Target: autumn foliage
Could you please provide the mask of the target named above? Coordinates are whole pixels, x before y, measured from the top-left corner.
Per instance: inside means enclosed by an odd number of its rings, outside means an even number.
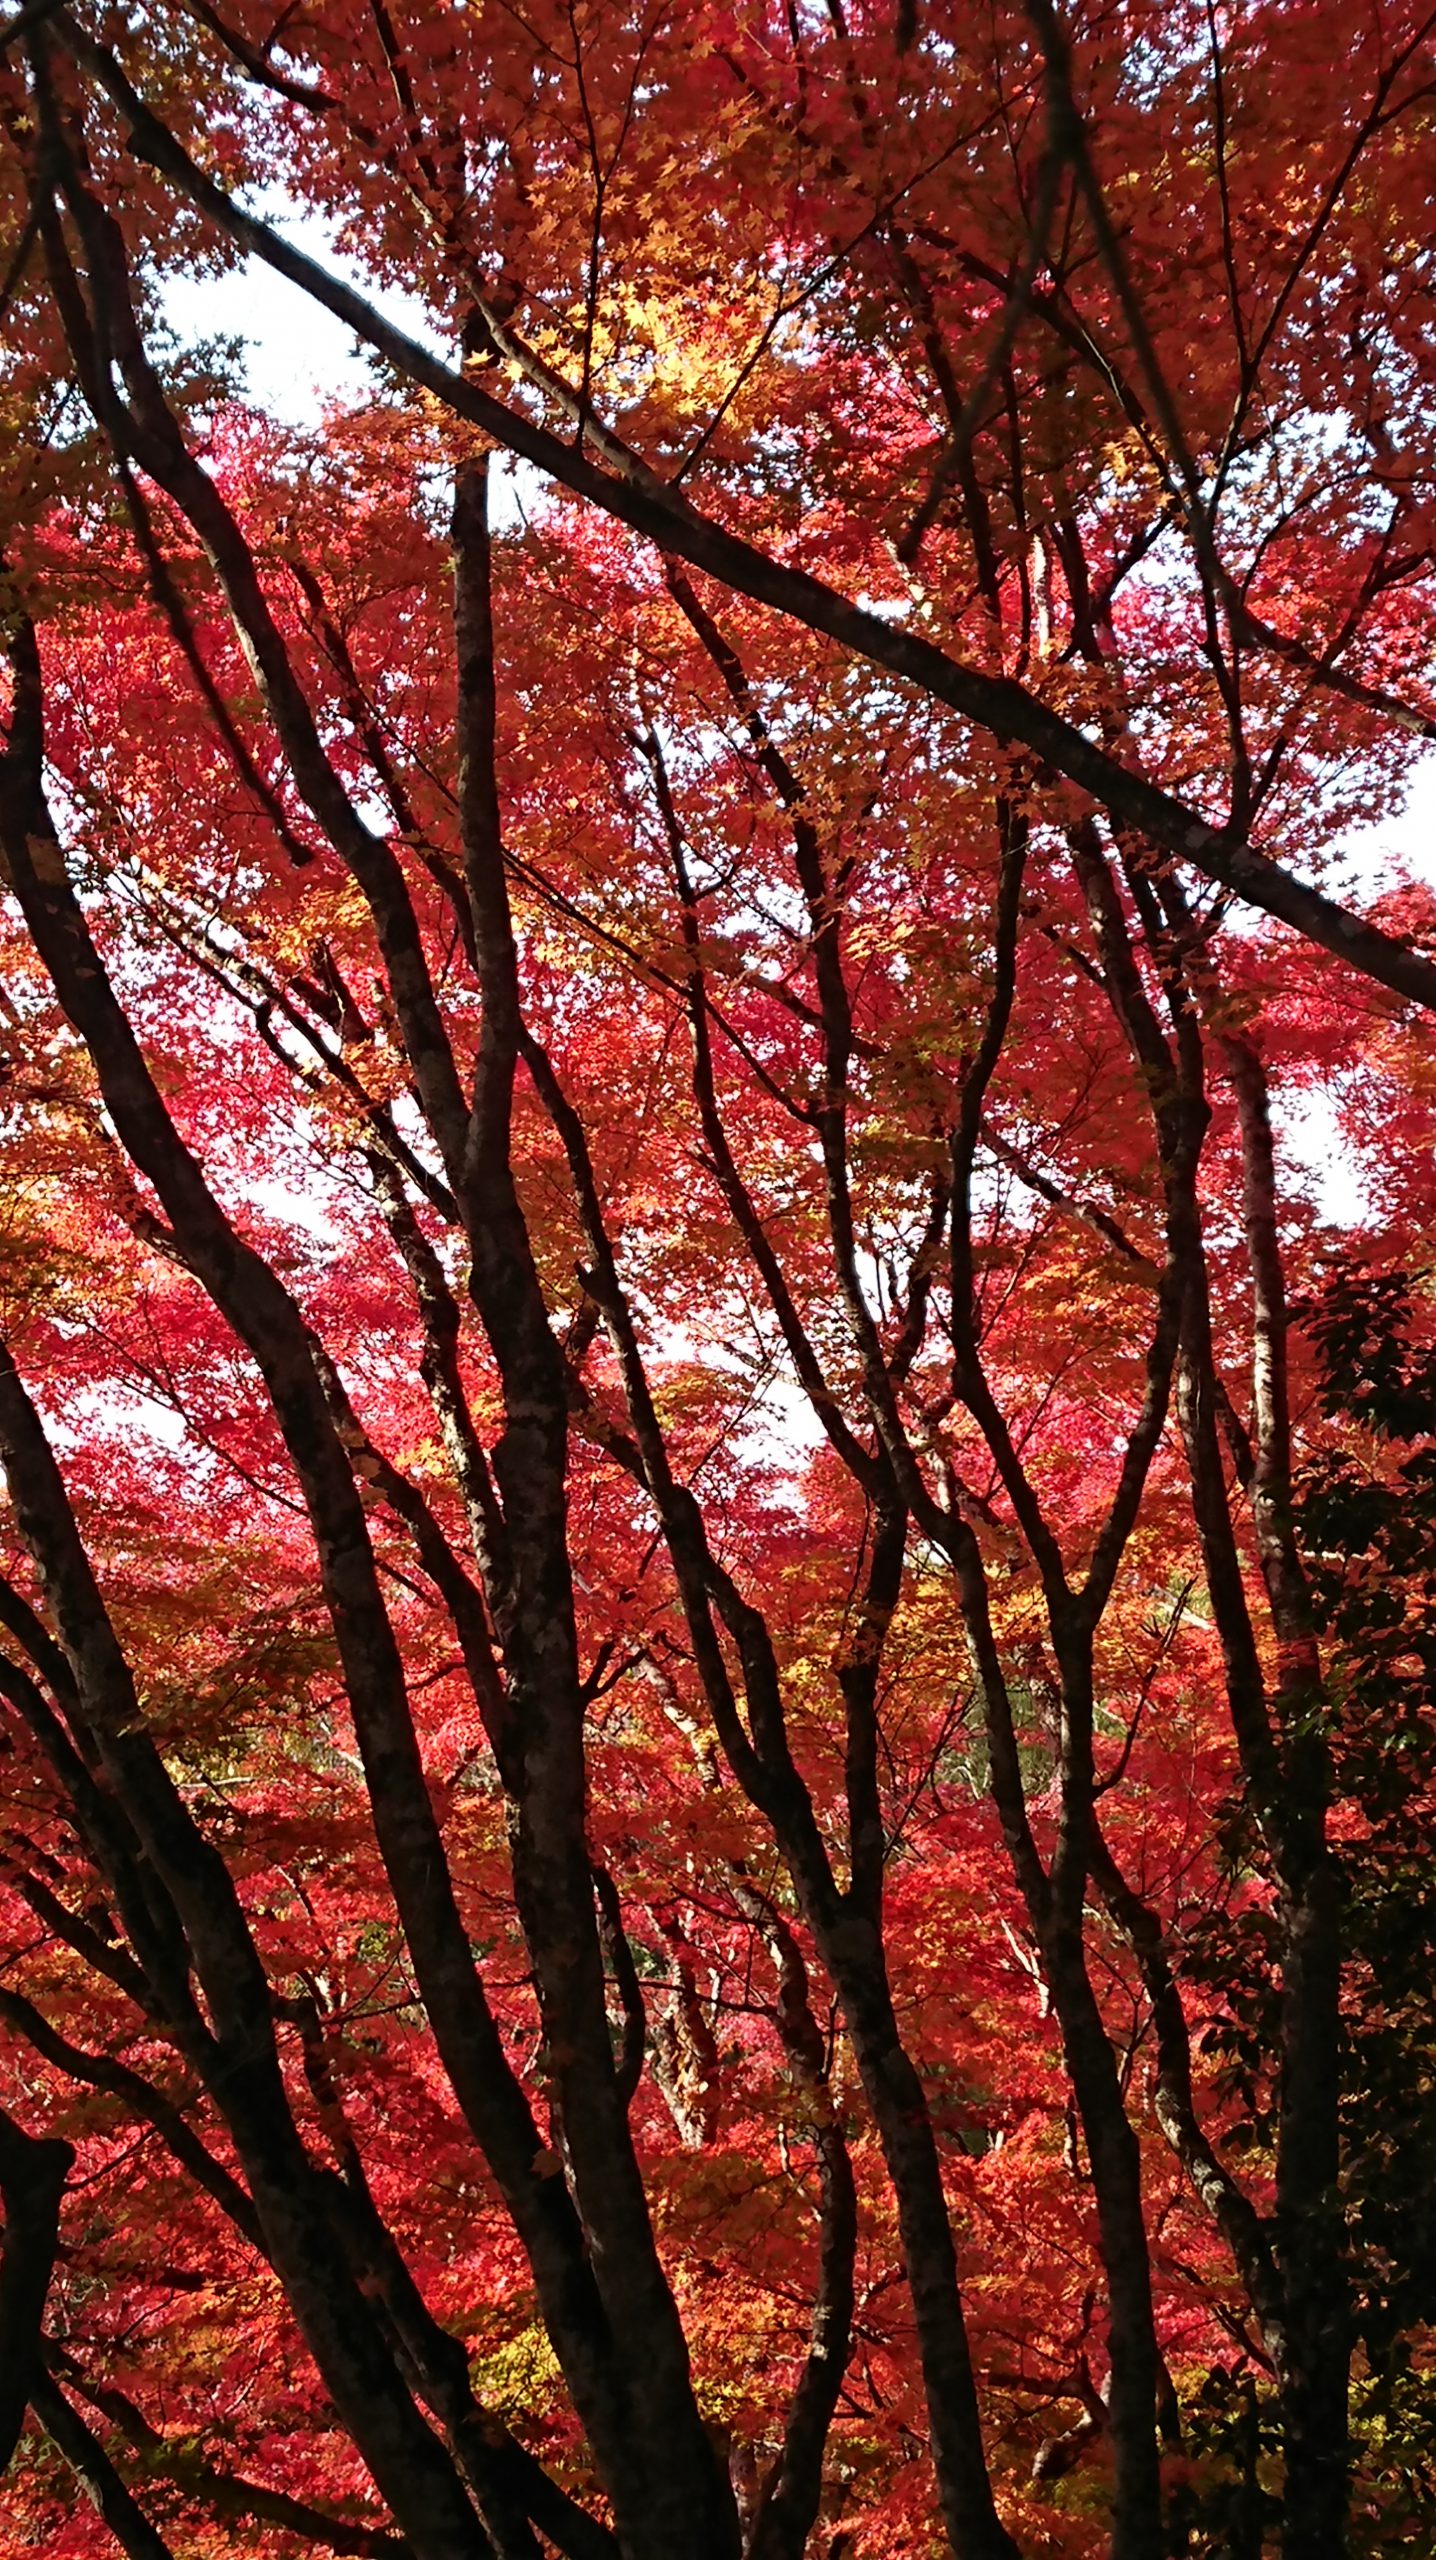
[[[1,27],[0,1461],[0,2451],[4,2556],[406,2554],[413,2560],[1198,2560],[1429,2551],[1435,2531],[1436,1330],[1432,1309],[1436,905],[1373,846],[1436,738],[1436,22],[1402,0],[935,6],[932,0],[297,0],[32,0]],[[167,287],[249,262],[268,295],[325,302],[370,354],[369,387],[306,428],[261,414],[233,346],[176,334]]]

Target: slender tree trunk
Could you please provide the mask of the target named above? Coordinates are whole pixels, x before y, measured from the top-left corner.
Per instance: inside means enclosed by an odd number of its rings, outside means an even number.
[[[1281,2095],[1277,2172],[1277,2250],[1285,2297],[1285,2340],[1281,2384],[1285,2476],[1282,2548],[1284,2560],[1343,2560],[1347,2545],[1351,2325],[1342,2204],[1338,2115],[1341,1945],[1339,1877],[1325,1848],[1285,1912]]]
[[[1350,2293],[1340,2191],[1340,2002],[1343,1937],[1340,1876],[1326,1839],[1331,1789],[1321,1661],[1292,1511],[1286,1300],[1280,1250],[1275,1162],[1266,1072],[1254,1042],[1237,1033],[1224,1038],[1221,1051],[1236,1099],[1242,1138],[1245,1219],[1254,1295],[1253,1402],[1257,1428],[1252,1510],[1279,1653],[1278,1714],[1289,1786],[1283,1877],[1284,1930],[1277,2186],[1277,2250],[1285,2297],[1285,2339],[1281,2373],[1285,2474],[1283,2547],[1286,2560],[1340,2560],[1346,2545],[1349,2456]]]
[[[1142,2202],[1139,2146],[1125,2109],[1114,2055],[1086,1967],[1080,1941],[1065,1933],[1044,1938],[1044,1961],[1088,2153],[1098,2218],[1100,2254],[1108,2291],[1111,2376],[1108,2423],[1114,2458],[1115,2496],[1111,2560],[1162,2560],[1164,2537],[1156,2417],[1159,2364],[1155,2332],[1149,2243]]]
[[[1017,2548],[996,2513],[982,2447],[980,2415],[959,2289],[956,2253],[937,2147],[921,2080],[901,2041],[876,1930],[856,1914],[815,1932],[824,1962],[834,1980],[896,2198],[904,2261],[913,2303],[943,2516],[956,2560],[1017,2560]]]

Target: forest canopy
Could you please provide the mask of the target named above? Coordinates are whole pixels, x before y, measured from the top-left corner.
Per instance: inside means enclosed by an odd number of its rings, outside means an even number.
[[[0,2539],[2,2560],[301,2560],[1347,2560],[1436,2542],[1436,1077],[1436,875],[1383,853],[1436,741],[1436,16],[1402,0],[726,0],[29,0],[0,22]],[[238,275],[256,306],[329,314],[365,360],[309,417],[267,414],[222,323]]]

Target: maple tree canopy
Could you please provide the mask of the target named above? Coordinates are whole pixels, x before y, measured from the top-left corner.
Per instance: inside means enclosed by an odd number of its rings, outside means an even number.
[[[27,0],[0,22],[0,1470],[0,2556],[370,2560],[1343,2560],[1436,2542],[1436,1184],[1436,895],[1372,853],[1436,740],[1436,16],[1402,0],[991,0]],[[301,425],[264,415],[191,286],[239,271],[291,316],[323,305],[365,351],[364,388]]]

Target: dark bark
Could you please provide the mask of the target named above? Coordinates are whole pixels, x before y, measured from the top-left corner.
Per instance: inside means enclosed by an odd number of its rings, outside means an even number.
[[[934,2458],[949,2541],[957,2560],[1016,2560],[1017,2547],[997,2517],[982,2447],[980,2412],[958,2281],[957,2261],[940,2160],[921,2079],[901,2040],[879,1941],[870,1922],[841,1912],[814,1934],[839,1996],[898,2206],[899,2231],[918,2333]]]
[[[496,2560],[539,2560],[535,2526],[566,2560],[615,2560],[620,2547],[614,2534],[560,2489],[505,2425],[474,2400],[464,2347],[431,2315],[399,2249],[374,2206],[365,2181],[354,2172],[325,2182],[326,2192],[351,2265],[367,2290],[382,2303],[394,2338],[417,2393],[443,2425],[494,2543]]]
[[[922,2082],[900,2036],[889,1980],[879,1915],[837,1890],[806,1791],[788,1753],[777,1670],[766,1626],[708,1556],[693,1506],[687,1531],[681,1505],[673,1527],[689,1579],[711,1588],[740,1656],[757,1750],[746,1737],[721,1664],[701,1645],[706,1596],[689,1613],[706,1663],[705,1683],[721,1741],[742,1783],[773,1823],[824,1966],[835,1986],[896,2199],[904,2265],[913,2302],[940,2500],[951,2548],[960,2560],[1014,2560],[1015,2547],[996,2514],[983,2448],[981,2422],[940,2160]]]
[[[621,2041],[616,2059],[619,2091],[625,2106],[630,2106],[641,2079],[647,2043],[647,2019],[641,1983],[624,1927],[620,1894],[611,1874],[605,1867],[594,1867],[594,1888],[599,1910],[601,1938],[605,1960],[619,1995],[622,2020]]]
[[[767,1941],[778,1975],[777,2029],[792,2078],[806,2098],[821,2193],[819,2259],[808,2356],[789,2411],[782,2447],[760,2489],[746,2545],[746,2560],[802,2560],[821,2502],[825,2448],[851,2351],[859,2203],[847,2146],[829,2091],[825,2043],[811,2008],[807,1972],[795,1935],[771,1901],[741,1875],[734,1882],[735,1899]]]
[[[1092,1877],[1111,1915],[1133,1949],[1151,2009],[1157,2048],[1156,2112],[1164,2134],[1181,2159],[1195,2189],[1222,2230],[1269,2344],[1279,2353],[1283,2312],[1271,2229],[1221,2159],[1200,2124],[1192,2082],[1190,2040],[1182,1998],[1157,1916],[1125,1879],[1104,1839],[1096,1832],[1092,1852]]]
[[[55,23],[63,41],[112,99],[123,120],[130,149],[171,179],[224,234],[314,297],[421,388],[544,473],[721,584],[803,624],[897,675],[1004,742],[1019,744],[1166,851],[1384,986],[1427,1007],[1436,1006],[1436,966],[1305,884],[1252,847],[1237,828],[1216,828],[1181,801],[1116,759],[1015,681],[958,664],[918,634],[881,620],[809,574],[761,553],[640,469],[604,469],[583,449],[508,407],[390,325],[360,296],[242,209],[199,170],[161,120],[146,107],[116,61],[59,9]]]
[[[1045,1593],[1061,1680],[1060,1835],[1050,1870],[1037,1857],[983,1588],[983,1561],[963,1522],[941,1511],[922,1480],[885,1343],[862,1288],[847,1165],[846,1081],[855,1054],[841,944],[841,879],[739,663],[681,571],[670,582],[728,690],[789,822],[808,917],[825,1080],[804,1116],[822,1143],[833,1270],[859,1348],[867,1420],[855,1430],[830,1387],[728,1144],[710,1049],[696,902],[670,825],[688,951],[695,1081],[711,1163],[830,1443],[873,1506],[873,1548],[860,1640],[838,1667],[845,1712],[848,1884],[843,1888],[789,1747],[777,1665],[763,1618],[715,1562],[694,1498],[673,1480],[589,1170],[521,1013],[492,748],[494,672],[481,466],[461,477],[455,522],[466,947],[484,996],[472,1106],[446,1036],[405,875],[392,848],[362,822],[323,748],[238,527],[195,462],[143,351],[121,234],[48,102],[42,46],[35,47],[45,152],[84,243],[82,286],[48,204],[38,217],[86,395],[123,468],[131,457],[184,509],[220,576],[302,795],[367,898],[419,1098],[472,1249],[472,1293],[503,1383],[504,1430],[491,1479],[469,1420],[453,1303],[395,1180],[374,1159],[391,1228],[413,1278],[425,1331],[426,1374],[467,1510],[477,1580],[413,1485],[374,1451],[292,1301],[232,1230],[178,1141],[102,975],[31,776],[6,839],[19,898],[65,1008],[88,1042],[107,1104],[198,1276],[262,1370],[313,1524],[383,1850],[420,1983],[455,2092],[505,2194],[535,2268],[551,2334],[612,2492],[626,2548],[665,2555],[681,2529],[686,2548],[727,2558],[736,2534],[731,2501],[698,2418],[681,2326],[662,2275],[626,2111],[641,2066],[641,2003],[604,1914],[627,2021],[614,2057],[586,1838],[583,1695],[567,1544],[565,1468],[573,1388],[552,1333],[511,1166],[511,1108],[522,1061],[567,1138],[595,1258],[593,1282],[625,1381],[643,1481],[662,1520],[711,1710],[742,1786],[770,1821],[840,1999],[893,2180],[916,2307],[943,2504],[954,2549],[1008,2548],[991,2504],[940,2165],[920,2083],[898,2035],[882,1940],[883,1825],[874,1692],[912,1520],[954,1560],[987,1701],[1000,1816],[1045,1964],[1086,2135],[1113,2315],[1111,2425],[1118,2482],[1114,2552],[1148,2560],[1161,2530],[1153,2416],[1160,2379],[1136,2148],[1083,1941],[1085,1892],[1094,1875],[1133,1947],[1156,2019],[1160,2102],[1181,2154],[1245,2260],[1267,2282],[1239,2196],[1202,2140],[1193,2108],[1182,2011],[1154,1920],[1104,1857],[1094,1824],[1092,1638],[1125,1551],[1164,1418],[1180,1340],[1194,1497],[1248,1789],[1274,1856],[1287,1928],[1276,2258],[1283,2285],[1290,2553],[1327,2560],[1342,2529],[1337,2409],[1345,2413],[1344,2312],[1334,2099],[1340,1985],[1338,1879],[1323,1837],[1328,1774],[1291,1527],[1276,1223],[1261,1092],[1231,1043],[1248,1165],[1249,1245],[1257,1298],[1256,1424],[1247,1475],[1283,1672],[1269,1699],[1233,1534],[1216,1426],[1231,1421],[1212,1357],[1193,1173],[1205,1110],[1192,1006],[1161,952],[1176,1038],[1169,1046],[1128,946],[1127,922],[1090,821],[1072,831],[1104,982],[1148,1084],[1167,1192],[1166,1257],[1146,1386],[1087,1580],[1074,1588],[982,1366],[966,1207],[986,1088],[1007,1037],[1026,823],[1005,803],[997,988],[970,1071],[952,1147],[953,1390],[982,1430]],[[1436,1003],[1436,969],[1302,886],[1244,844],[1237,826],[1215,831],[1009,680],[962,667],[697,514],[588,417],[582,394],[570,447],[413,346],[232,205],[133,96],[112,58],[57,10],[63,40],[120,106],[134,149],[164,170],[232,237],[337,309],[450,406],[680,558],[922,687],[998,738],[1023,742],[1029,780],[1055,768],[1175,857],[1232,884],[1397,990]],[[463,1937],[353,1475],[359,1470],[405,1524],[446,1599],[513,1808],[514,1892],[534,1969],[568,2183],[546,2178],[531,2109],[509,2067]],[[124,1682],[107,1654],[98,1598],[71,1572],[70,1642],[84,1711],[137,1839],[88,1809],[133,1941],[213,2086],[262,2006],[238,1909],[199,1914],[204,1850],[125,1720]],[[283,2226],[276,2182],[303,2151],[262,2050],[257,2076],[227,2092],[266,2245],[297,2270],[314,2216]],[[953,438],[985,598],[996,609],[989,498],[971,465],[971,417],[908,259],[904,291],[922,324]],[[1036,7],[1055,71],[1050,173],[1077,169],[1121,299],[1121,261],[1066,83],[1060,24]],[[790,2540],[820,2478],[828,2363],[817,2351],[790,2435],[792,2494],[768,2502]],[[385,2352],[413,2393],[444,2415],[390,2268],[387,2313],[366,2331],[369,2384],[390,2391]],[[367,2423],[399,2480],[405,2461],[424,2469],[401,2389]],[[162,607],[205,688],[152,539],[145,557]],[[829,2231],[844,2228],[837,2154],[821,2156]],[[212,2039],[184,1979],[191,1950],[217,2025]],[[402,789],[379,735],[368,748],[402,819]],[[521,2501],[496,2537],[518,2555],[530,2547]],[[1128,314],[1160,413],[1164,393],[1138,314]],[[824,2254],[819,2309],[840,2301],[842,2269]],[[64,1513],[28,1525],[51,1563]],[[30,673],[17,651],[17,726]],[[342,678],[358,677],[331,628]]]
[[[1254,1468],[1248,1490],[1279,1657],[1274,1710],[1280,1729],[1283,1770],[1281,2089],[1277,2149],[1277,2246],[1284,2287],[1284,2341],[1280,2364],[1285,2462],[1283,2549],[1289,2560],[1341,2560],[1346,2542],[1352,2318],[1340,2171],[1342,1885],[1326,1832],[1332,1784],[1322,1666],[1292,1511],[1286,1303],[1278,1230],[1272,1130],[1265,1072],[1252,1040],[1236,1034],[1223,1040],[1223,1058],[1237,1098],[1243,1148],[1245,1221],[1253,1291]]]
[[[470,1123],[459,1187],[472,1254],[471,1291],[498,1367],[506,1415],[493,1466],[505,1520],[523,1527],[510,1537],[512,1602],[500,1626],[518,1738],[520,1781],[511,1836],[516,1901],[535,1971],[554,2095],[596,2282],[629,2385],[627,2424],[644,2487],[635,2498],[620,2478],[612,2483],[623,2538],[656,2554],[683,2538],[694,2555],[736,2551],[737,2519],[731,2493],[693,2400],[686,2340],[659,2262],[611,2045],[586,1825],[584,1708],[567,1537],[568,1378],[538,1278],[509,1155],[514,1081],[523,1038],[515,947],[504,873],[494,761],[495,679],[485,468],[471,463],[459,474],[454,511],[455,633],[458,675],[461,828],[483,1008]]]
[[[654,2332],[633,2315],[633,2364],[615,2356],[607,2308],[565,2182],[543,2173],[544,2149],[527,2100],[504,2054],[459,1915],[404,1690],[402,1664],[379,1588],[361,1500],[331,1414],[306,1326],[281,1283],[232,1230],[168,1118],[76,903],[38,787],[39,674],[33,639],[20,639],[20,688],[34,735],[13,729],[1,818],[16,891],[61,1001],[91,1053],[121,1141],[154,1186],[189,1263],[259,1365],[306,1498],[366,1772],[377,1834],[440,2051],[461,2106],[488,2156],[533,2262],[550,2331],[636,2554],[659,2546],[665,2502],[687,2494],[675,2453],[682,2439],[652,2416],[647,2436],[630,2397],[641,2375],[650,2412],[664,2400],[651,2359]],[[613,2086],[589,1870],[583,1846],[579,1701],[576,1718],[561,1739],[560,1867],[531,1880],[523,1914],[535,1929],[540,1970],[562,1983],[571,1948],[557,1892],[563,1857],[580,1870],[592,1974],[591,2002]],[[551,1585],[541,1579],[529,1598],[542,1656],[563,1638]],[[203,1975],[204,1903],[191,1876],[185,1923]],[[688,2395],[691,2459],[716,2477],[716,2464]],[[238,1916],[223,1862],[204,1854],[216,1877],[214,1912]],[[626,2198],[647,2216],[624,2124]],[[193,1866],[196,1837],[185,1816],[177,1873]],[[113,1639],[85,1606],[110,1678]],[[668,2299],[667,2321],[686,2380],[686,2352]],[[321,2326],[340,2348],[345,2328],[325,2309]],[[249,2181],[266,2230],[271,2226],[252,2169]],[[544,1363],[562,1364],[546,1325]],[[618,2290],[643,2283],[631,2270],[617,2275]],[[512,1267],[500,1264],[498,1291],[511,1286]],[[519,1469],[518,1511],[531,1489]],[[398,2491],[389,2502],[411,2531]],[[178,1907],[185,1908],[173,1874],[165,1875]],[[647,2235],[650,2291],[657,2262]],[[168,1822],[179,1802],[168,1789]]]
[[[742,1788],[773,1828],[820,1956],[838,1995],[897,2200],[904,2261],[914,2306],[939,2491],[950,2544],[960,2560],[1014,2560],[1014,2546],[997,2516],[983,2449],[981,2423],[940,2162],[923,2086],[900,2037],[888,1975],[879,1912],[837,1884],[809,1794],[789,1748],[780,1677],[767,1624],[714,1558],[696,1499],[674,1477],[605,1225],[581,1126],[538,1050],[529,1045],[530,1069],[564,1139],[595,1266],[589,1283],[619,1359],[635,1437],[631,1441],[589,1416],[606,1445],[649,1491],[663,1524],[704,1692],[723,1749]],[[715,1608],[738,1655],[751,1730],[745,1728],[714,1622]],[[877,1665],[870,1655],[848,1663],[850,1720]],[[878,1624],[893,1605],[881,1583],[902,1543],[881,1539]],[[856,1732],[849,1721],[849,1762],[860,1808],[868,1796],[853,1759]]]
[[[987,1732],[994,1798],[1039,1949],[1087,2146],[1109,2306],[1111,2375],[1107,2412],[1115,2475],[1112,2550],[1122,2560],[1161,2560],[1165,2540],[1155,2418],[1160,2374],[1138,2150],[1086,1956],[1084,1910],[1094,1840],[1093,1639],[1127,1544],[1165,1417],[1180,1339],[1191,1185],[1204,1117],[1183,1096],[1134,970],[1106,866],[1089,831],[1074,830],[1073,851],[1110,983],[1148,1078],[1167,1199],[1167,1238],[1142,1406],[1128,1437],[1118,1480],[1081,1589],[1076,1589],[988,1382],[981,1355],[972,1245],[971,1183],[988,1090],[1000,1056],[1015,990],[1022,835],[1004,812],[999,814],[1003,856],[995,948],[995,979],[984,1028],[964,1083],[952,1139],[951,1312],[954,1386],[983,1434],[1040,1577],[1060,1687],[1058,1838],[1050,1865],[1045,1867],[1032,1834],[1011,1706],[991,1623],[980,1549],[970,1526],[949,1520],[942,1543],[954,1563]]]
[[[1154,2324],[1151,2256],[1142,2203],[1139,2147],[1122,2096],[1116,2060],[1093,1989],[1076,1929],[1043,1939],[1044,1964],[1062,2031],[1064,2053],[1086,2138],[1109,2301],[1111,2373],[1108,2420],[1117,2473],[1111,2545],[1113,2560],[1164,2560],[1165,2537],[1155,2424],[1160,2368]]]
[[[1330,1853],[1315,1859],[1283,1907],[1282,2060],[1278,2142],[1277,2251],[1284,2287],[1285,2335],[1281,2367],[1284,2470],[1282,2545],[1284,2560],[1344,2560],[1347,2544],[1349,2443],[1348,2386],[1353,2332],[1340,2171],[1337,2063],[1340,2032],[1340,1887]]]
[[[1277,1675],[1268,1710],[1280,1783],[1258,1807],[1280,1889],[1282,1959],[1275,2237],[1281,2300],[1277,2345],[1285,2459],[1283,2550],[1294,2560],[1340,2560],[1346,2542],[1352,2318],[1340,2174],[1342,1912],[1340,1874],[1327,1837],[1332,1782],[1323,1673],[1306,1573],[1294,1527],[1286,1298],[1269,1091],[1260,1049],[1247,1032],[1220,1026],[1216,1048],[1235,1097],[1242,1145],[1244,1230],[1253,1304],[1251,1464],[1245,1482],[1276,1647]],[[1237,1593],[1223,1482],[1209,1422],[1217,1391],[1204,1306],[1194,1289],[1189,1447],[1208,1562],[1222,1595],[1217,1611],[1224,1641],[1253,1693],[1265,1687]],[[1148,937],[1161,960],[1214,1012],[1222,994],[1178,882],[1161,872],[1150,888],[1137,870],[1133,885],[1148,914]]]
[[[330,2230],[286,2098],[274,2048],[268,1987],[224,1862],[199,1834],[144,1729],[132,1680],[93,1578],[52,1455],[7,1354],[0,1361],[0,1446],[18,1526],[36,1559],[105,1773],[129,1811],[186,1931],[213,2024],[213,2037],[202,2053],[211,2092],[221,2104],[238,2150],[271,2258],[335,2404],[420,2560],[484,2560],[484,2541],[450,2464],[404,2388]]]
[[[159,2134],[178,2164],[209,2194],[256,2249],[263,2254],[265,2241],[250,2197],[228,2169],[211,2154],[179,2108],[139,2073],[107,2055],[88,2053],[60,2034],[23,1995],[0,1989],[0,2014],[48,2064],[83,2084],[106,2091]]]
[[[0,2475],[8,2468],[23,2428],[25,2411],[43,2374],[40,2347],[43,2321],[58,2248],[61,2199],[75,2156],[68,2142],[28,2134],[7,2112],[0,2108],[0,2196],[6,2216],[0,2246]]]
[[[176,2560],[173,2551],[144,2513],[101,2442],[50,2375],[42,2373],[33,2390],[34,2412],[65,2458],[129,2560]]]
[[[772,736],[736,653],[683,576],[670,566],[670,587],[716,668],[790,828],[795,867],[807,911],[824,1069],[820,1095],[810,1112],[821,1146],[833,1266],[858,1350],[878,1447],[871,1455],[854,1436],[832,1395],[730,1149],[722,1119],[709,1037],[696,902],[661,755],[649,749],[678,890],[688,964],[695,1090],[714,1173],[763,1280],[807,1396],[837,1454],[874,1504],[871,1559],[857,1635],[837,1667],[845,1712],[849,1887],[840,1895],[786,1740],[780,1685],[763,1619],[714,1568],[694,1505],[678,1502],[583,1155],[581,1131],[558,1111],[600,1271],[600,1298],[622,1363],[646,1478],[659,1503],[719,1731],[740,1780],[774,1822],[808,1923],[837,1991],[897,2197],[904,2259],[915,2308],[940,2494],[953,2550],[1011,2548],[993,2507],[940,2165],[921,2083],[900,2038],[887,1973],[881,1909],[885,1845],[877,1781],[876,1684],[886,1636],[900,1588],[908,1528],[907,1500],[922,1489],[898,1412],[895,1373],[887,1359],[859,1277],[847,1149],[847,1079],[855,1041],[841,943],[841,885],[808,810],[801,781]],[[702,1633],[710,1601],[715,1603],[741,1658],[756,1750],[750,1749]],[[1015,821],[1004,838],[1005,916],[1014,927],[1026,837]],[[990,1036],[995,1057],[1006,1018]]]
[[[222,2470],[200,2457],[189,2444],[171,2445],[122,2391],[86,2376],[72,2355],[51,2345],[47,2350],[47,2390],[36,2411],[78,2470],[80,2452],[93,2467],[88,2482],[94,2492],[98,2487],[95,2438],[84,2447],[74,2434],[74,2454],[47,2413],[64,2411],[71,2433],[83,2424],[62,2383],[96,2410],[136,2453],[146,2478],[160,2477],[171,2484],[183,2499],[237,2523],[271,2524],[345,2560],[404,2560],[409,2545],[381,2526],[350,2525],[299,2499]],[[111,2476],[125,2488],[122,2472],[110,2461]]]
[[[970,1532],[959,1547],[958,1568],[973,1663],[984,1706],[994,1797],[1019,1883],[1024,1893],[1063,2041],[1064,2054],[1086,2139],[1109,2303],[1111,2386],[1107,2412],[1116,2471],[1112,2553],[1161,2560],[1164,2544],[1156,2427],[1159,2364],[1153,2312],[1150,2251],[1142,2203],[1139,2149],[1125,2107],[1114,2055],[1091,1982],[1084,1951],[1081,1900],[1071,1884],[1074,1866],[1085,1876],[1090,1858],[1091,1776],[1068,1771],[1064,1781],[1064,1836],[1051,1872],[1044,1867],[1031,1832],[1011,1705],[992,1634],[982,1564]],[[1074,1698],[1079,1703],[1090,1672],[1070,1659],[1064,1667],[1070,1738]],[[1086,1824],[1079,1834],[1074,1797],[1086,1806]]]

